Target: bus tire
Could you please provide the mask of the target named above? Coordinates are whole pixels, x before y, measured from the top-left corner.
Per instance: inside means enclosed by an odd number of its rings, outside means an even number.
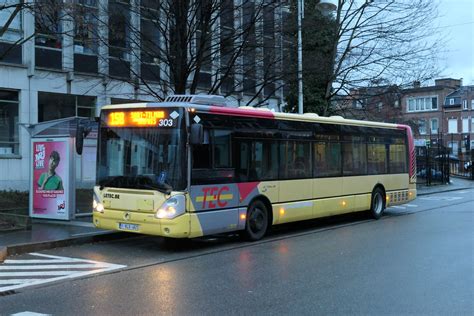
[[[258,199],[250,204],[247,211],[245,228],[241,235],[245,240],[252,241],[256,241],[261,239],[266,233],[268,229],[268,212],[267,208],[263,202]]]
[[[379,187],[378,187],[373,190],[371,200],[371,205],[370,212],[371,216],[375,219],[379,219],[382,215],[385,209],[386,204],[385,199],[385,194],[384,190]]]

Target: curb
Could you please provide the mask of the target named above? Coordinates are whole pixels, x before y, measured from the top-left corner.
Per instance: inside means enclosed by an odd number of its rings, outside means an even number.
[[[66,239],[48,241],[36,243],[30,243],[13,245],[4,247],[5,249],[5,256],[17,255],[26,253],[39,251],[49,249],[60,247],[64,247],[73,245],[77,245],[94,242],[116,240],[128,238],[132,236],[138,236],[135,234],[126,233],[122,232],[108,231],[106,232],[98,233],[94,233],[94,235],[78,237]],[[0,252],[0,260],[1,258],[1,250]],[[0,250],[2,249],[0,246]]]
[[[7,247],[3,246],[0,246],[0,263],[3,263],[7,256]]]
[[[462,190],[466,190],[474,188],[472,187],[459,187],[461,188],[456,188],[444,190],[442,190],[430,192],[418,193],[417,191],[417,196],[429,195],[434,194],[446,192],[457,191]]]

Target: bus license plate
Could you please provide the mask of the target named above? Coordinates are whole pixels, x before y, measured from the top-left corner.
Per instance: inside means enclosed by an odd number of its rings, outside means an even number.
[[[123,223],[119,223],[119,229],[122,230],[138,231],[139,229],[139,225],[135,224]]]

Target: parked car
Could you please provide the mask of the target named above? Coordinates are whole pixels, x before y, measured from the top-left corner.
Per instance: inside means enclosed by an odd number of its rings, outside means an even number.
[[[473,161],[468,161],[464,163],[464,169],[467,171],[471,170],[471,169],[473,166]]]
[[[431,168],[431,179],[433,180],[437,180],[441,181],[443,178],[442,172]],[[427,172],[426,169],[422,169],[417,172],[417,177],[424,178],[428,177],[427,176]]]

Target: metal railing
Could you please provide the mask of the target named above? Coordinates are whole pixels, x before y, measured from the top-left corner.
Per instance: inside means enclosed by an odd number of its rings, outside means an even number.
[[[450,158],[448,149],[441,147],[436,147],[432,148],[428,147],[417,147],[416,149],[417,157],[416,155],[417,169],[417,184],[422,185],[432,185],[449,183],[450,171],[450,167],[449,162]]]

